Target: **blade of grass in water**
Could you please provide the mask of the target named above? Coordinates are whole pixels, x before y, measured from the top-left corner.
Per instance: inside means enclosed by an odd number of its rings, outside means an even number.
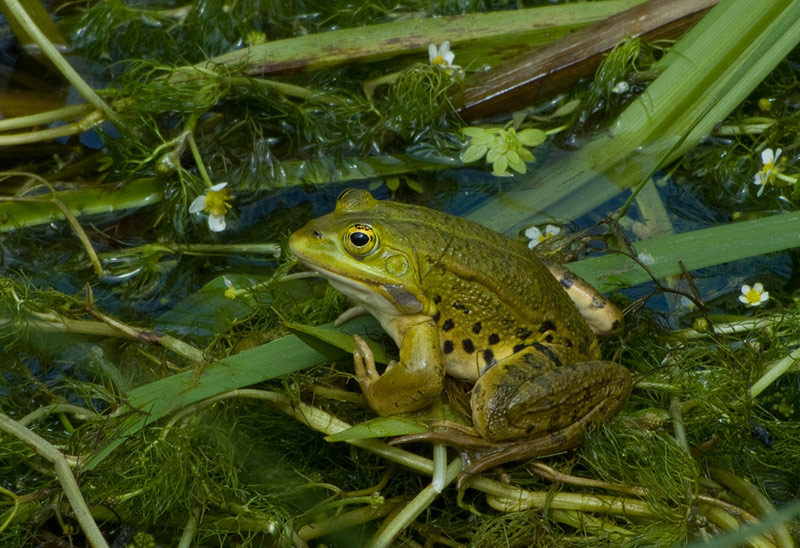
[[[331,358],[331,354],[323,355],[304,343],[296,336],[290,335],[222,359],[207,366],[199,372],[193,369],[139,386],[125,394],[126,408],[136,410],[122,424],[108,441],[89,457],[83,467],[88,470],[93,468],[129,437],[149,424],[198,401],[232,390],[249,386],[313,366]],[[375,328],[375,321],[371,316],[350,321],[342,330],[348,333],[359,333],[366,337],[366,332]],[[339,355],[344,356],[348,353],[342,351]]]
[[[216,65],[244,65],[249,74],[264,74],[283,71],[316,70],[348,63],[377,61],[401,54],[418,54],[426,61],[428,44],[449,40],[457,49],[459,62],[462,66],[473,67],[496,63],[525,49],[548,43],[558,37],[643,2],[643,0],[609,0],[604,2],[585,2],[501,12],[437,18],[414,18],[408,20],[303,36],[270,42],[220,56],[198,66],[206,70],[213,70]],[[184,75],[176,75],[172,78],[181,78],[197,73],[193,71]]]
[[[680,261],[689,271],[731,261],[782,250],[800,247],[800,212],[792,212],[760,219],[731,224],[634,243],[634,247],[640,261],[646,265],[656,279],[681,273]],[[569,263],[569,268],[603,292],[617,287],[635,285],[650,280],[648,273],[634,260],[624,255],[609,255]]]
[[[538,213],[545,211],[552,217],[575,219],[650,176],[657,169],[677,158],[711,131],[713,126],[729,114],[800,41],[800,0],[769,0],[760,3],[756,10],[750,0],[727,0],[720,3],[675,46],[659,65],[663,72],[640,97],[625,110],[607,132],[597,135],[580,150],[544,167],[516,177],[517,185],[534,187],[503,193],[497,200],[475,209],[468,217],[501,232],[512,232],[545,220]]]

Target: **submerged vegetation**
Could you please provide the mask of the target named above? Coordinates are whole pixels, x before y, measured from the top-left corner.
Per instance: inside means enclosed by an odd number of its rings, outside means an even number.
[[[800,0],[765,0],[755,14],[749,0],[721,0],[688,34],[652,41],[622,35],[590,80],[562,86],[557,94],[515,111],[476,121],[460,110],[464,97],[516,56],[637,5],[639,0],[561,3],[452,0],[366,3],[285,1],[103,2],[81,4],[7,0],[1,6],[15,40],[3,46],[0,65],[12,83],[0,93],[0,227],[3,250],[0,279],[0,546],[668,546],[688,543],[788,548],[800,540],[800,348],[798,129],[800,125]],[[463,388],[453,381],[443,402],[418,416],[375,418],[352,376],[353,333],[369,334],[376,361],[387,364],[397,352],[372,318],[359,318],[334,328],[332,322],[348,308],[343,295],[296,268],[285,239],[312,217],[330,211],[338,193],[349,185],[367,186],[379,195],[459,213],[527,243],[549,259],[564,262],[626,309],[626,330],[604,343],[604,358],[626,365],[635,375],[634,391],[621,416],[587,435],[579,449],[462,478],[462,455],[435,444],[390,445],[382,439],[422,432],[436,419],[464,420]],[[70,44],[68,61],[53,44]],[[70,98],[67,82],[85,99]]]

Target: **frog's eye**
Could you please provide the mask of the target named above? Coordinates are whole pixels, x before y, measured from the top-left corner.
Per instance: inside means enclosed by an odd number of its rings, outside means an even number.
[[[365,256],[374,250],[377,243],[377,236],[373,229],[369,225],[361,224],[356,224],[349,226],[345,233],[344,244],[347,251],[354,255]]]

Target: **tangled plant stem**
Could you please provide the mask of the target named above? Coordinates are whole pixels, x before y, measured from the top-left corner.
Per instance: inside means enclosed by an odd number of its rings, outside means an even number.
[[[96,524],[73,475],[65,455],[46,440],[18,423],[3,413],[0,413],[0,430],[4,431],[22,441],[36,452],[54,465],[56,475],[79,523],[93,548],[108,548],[108,544]]]

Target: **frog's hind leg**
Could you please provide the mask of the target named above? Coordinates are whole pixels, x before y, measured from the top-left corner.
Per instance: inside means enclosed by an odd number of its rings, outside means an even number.
[[[531,349],[527,352],[515,354],[497,363],[483,374],[476,383],[471,398],[473,421],[481,436],[492,442],[519,440],[528,447],[526,455],[517,455],[517,459],[555,452],[573,447],[580,443],[582,431],[587,427],[607,421],[619,412],[628,398],[631,388],[631,375],[622,365],[604,361],[589,361],[557,366],[549,356],[558,355],[558,348],[551,346],[546,353]]]

